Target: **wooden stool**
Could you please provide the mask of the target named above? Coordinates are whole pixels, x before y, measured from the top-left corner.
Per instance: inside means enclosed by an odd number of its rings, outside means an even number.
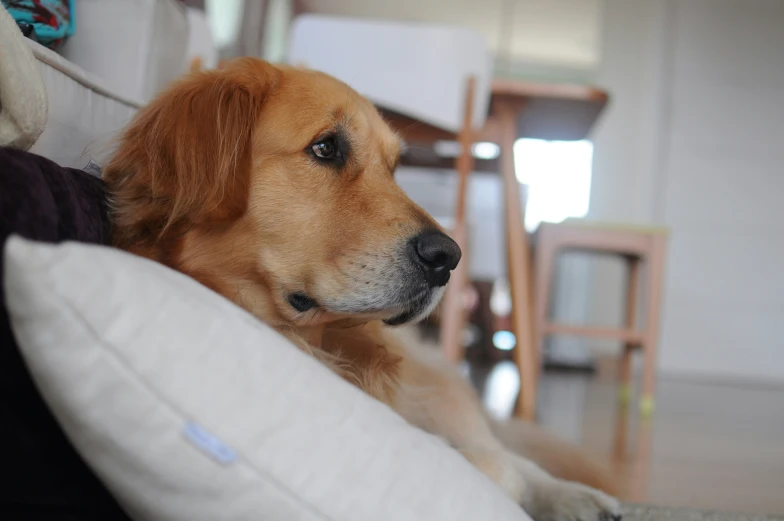
[[[667,232],[666,229],[596,223],[575,219],[570,219],[558,224],[542,223],[537,232],[535,251],[535,347],[538,365],[544,339],[547,335],[562,334],[620,340],[623,344],[623,352],[620,365],[619,378],[622,399],[628,400],[630,395],[631,365],[632,350],[638,348],[643,351],[644,359],[640,411],[646,415],[653,411],[656,373],[657,347]],[[553,280],[556,256],[566,250],[619,255],[625,259],[629,269],[626,296],[625,328],[621,329],[564,325],[551,323],[548,318],[550,288]],[[640,269],[641,261],[648,264],[645,322],[642,327],[635,325],[636,320]]]

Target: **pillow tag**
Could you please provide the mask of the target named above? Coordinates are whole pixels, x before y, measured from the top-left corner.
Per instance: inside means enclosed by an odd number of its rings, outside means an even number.
[[[82,168],[83,171],[88,173],[97,177],[101,177],[102,172],[102,168],[99,163],[97,163],[91,156],[86,166]]]
[[[236,453],[217,438],[215,437],[198,424],[189,421],[184,428],[184,434],[189,441],[208,455],[222,464],[230,464],[237,458]]]

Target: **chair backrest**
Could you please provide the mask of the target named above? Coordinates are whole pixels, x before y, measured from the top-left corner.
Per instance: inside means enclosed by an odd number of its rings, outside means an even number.
[[[345,82],[379,106],[425,122],[448,131],[458,132],[462,126],[468,77],[475,77],[475,95],[472,119],[474,128],[479,129],[485,122],[489,108],[492,67],[491,53],[481,34],[466,29],[420,23],[407,23],[347,18],[313,14],[306,14],[295,18],[290,33],[288,63],[323,71]]]

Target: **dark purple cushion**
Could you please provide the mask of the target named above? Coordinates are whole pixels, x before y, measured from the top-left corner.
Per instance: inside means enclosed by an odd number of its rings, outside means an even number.
[[[0,300],[0,445],[3,451],[0,464],[0,520],[17,521],[125,521],[129,519],[69,443],[37,391],[20,354],[10,328],[4,300]],[[12,149],[0,148],[0,245],[4,245],[9,234],[16,234],[32,239],[50,242],[73,240],[90,243],[108,244],[109,232],[106,200],[102,180],[81,171],[62,167],[42,157]],[[0,296],[4,294],[0,278]],[[0,274],[3,265],[0,255]]]

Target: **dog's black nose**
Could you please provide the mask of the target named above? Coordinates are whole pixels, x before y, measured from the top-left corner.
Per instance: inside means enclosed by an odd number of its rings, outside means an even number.
[[[431,230],[421,233],[412,240],[414,261],[422,268],[428,283],[433,286],[443,286],[448,282],[450,271],[456,268],[461,258],[461,251],[456,242],[442,232],[435,230]]]

